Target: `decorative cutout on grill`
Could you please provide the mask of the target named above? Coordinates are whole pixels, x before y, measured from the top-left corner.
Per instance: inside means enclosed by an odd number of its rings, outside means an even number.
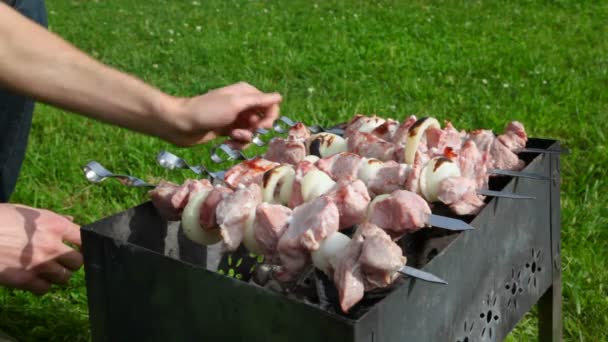
[[[513,268],[511,274],[511,279],[506,282],[505,288],[508,297],[507,306],[508,309],[517,308],[517,297],[523,292],[523,288],[521,282],[521,278],[522,272],[521,270],[517,271]]]
[[[494,330],[498,324],[499,320],[500,320],[499,309],[497,305],[498,300],[498,296],[492,291],[487,297],[484,301],[483,310],[479,315],[481,322],[482,326],[480,336],[483,340],[485,337],[492,339],[493,337]]]
[[[469,342],[473,340],[472,338],[473,330],[475,323],[474,321],[469,323],[465,320],[464,325],[464,333],[463,337],[457,340],[457,342]]]
[[[506,310],[512,311],[518,308],[518,299],[527,292],[540,287],[541,272],[544,272],[542,265],[543,255],[542,251],[536,248],[532,248],[530,258],[518,267],[511,268],[510,274],[504,282],[502,287],[498,289],[496,293],[493,291],[483,299],[482,304],[481,312],[471,320],[470,317],[464,321],[464,331],[458,334],[455,342],[471,342],[477,340],[495,339],[502,316],[499,305],[502,300],[506,300]]]
[[[535,250],[533,247],[532,252],[532,256],[530,261],[525,264],[526,271],[527,271],[529,276],[527,282],[529,290],[532,288],[537,289],[537,279],[540,272],[542,272],[541,264],[542,260],[542,255],[541,250]]]
[[[227,253],[223,255],[217,270],[217,273],[245,281],[249,281],[253,274],[257,265],[263,263],[263,256],[257,256],[248,252],[242,245],[237,250],[231,253]]]

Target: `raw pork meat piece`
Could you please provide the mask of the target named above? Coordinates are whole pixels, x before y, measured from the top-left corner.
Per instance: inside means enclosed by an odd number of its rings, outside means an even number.
[[[339,212],[337,207],[333,200],[326,196],[320,196],[310,202],[300,205],[293,210],[290,224],[279,240],[277,249],[283,269],[281,280],[287,280],[304,269],[306,265],[310,263],[310,252],[319,248],[319,242],[338,230],[339,224]]]
[[[292,210],[282,205],[262,203],[257,206],[256,210],[256,214],[253,227],[254,233],[254,237],[260,248],[266,257],[272,261],[278,261],[274,260],[277,253],[277,245],[280,238],[288,227],[289,221],[292,214]]]
[[[263,177],[265,172],[279,165],[278,163],[261,158],[257,158],[244,161],[235,165],[226,171],[224,178],[225,183],[235,190],[239,184],[246,186],[252,184],[262,185]]]
[[[397,238],[408,232],[414,232],[426,226],[431,212],[429,205],[422,197],[412,192],[404,190],[397,190],[388,197],[375,203],[374,208],[368,221],[387,231],[392,237]]]
[[[242,242],[246,225],[252,223],[254,218],[256,207],[262,200],[261,188],[256,184],[252,184],[248,187],[240,186],[237,190],[225,197],[218,205],[216,209],[216,213],[217,223],[220,228],[224,247],[228,251],[233,251],[237,249]]]
[[[286,139],[277,137],[272,139],[269,144],[267,151],[264,155],[265,159],[278,163],[294,165],[303,160],[306,155],[306,148],[304,142],[296,140],[295,138],[290,137]]]

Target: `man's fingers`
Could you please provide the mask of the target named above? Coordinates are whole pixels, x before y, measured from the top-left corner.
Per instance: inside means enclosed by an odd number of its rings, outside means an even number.
[[[253,138],[253,134],[254,133],[249,130],[245,129],[235,129],[230,132],[230,137],[235,140],[246,143],[250,142]]]
[[[216,138],[217,136],[216,132],[210,131],[204,134],[202,138],[195,142],[195,144],[200,144],[208,142]]]
[[[32,271],[28,271],[17,269],[12,269],[10,270],[6,269],[0,273],[0,280],[5,284],[10,287],[28,291],[35,293],[33,294],[41,295],[47,292],[50,287],[50,283],[46,280],[35,275]]]
[[[78,246],[81,246],[81,237],[80,226],[74,224],[70,222],[64,232],[62,237],[64,241],[66,241],[74,244]]]
[[[278,104],[275,104],[269,107],[261,121],[258,123],[258,127],[268,128],[272,128],[273,123],[278,119],[280,110]]]
[[[235,90],[250,93],[261,93],[259,89],[258,89],[252,85],[246,82],[239,82],[235,84],[231,86],[230,85],[231,90]]]
[[[250,145],[250,142],[248,142],[233,140],[232,139],[224,142],[227,145],[233,149],[238,150],[242,150],[246,148],[246,147]]]
[[[262,112],[254,112],[254,113],[249,115],[248,120],[249,126],[252,127],[259,127],[259,121],[260,123],[262,116],[265,114]]]
[[[54,261],[50,261],[38,267],[38,277],[52,283],[63,285],[67,284],[72,274],[72,272],[65,267],[59,263]]]
[[[81,253],[69,247],[64,245],[59,252],[59,254],[56,260],[61,265],[69,270],[74,271],[78,270],[82,266],[83,262],[83,257]]]
[[[26,284],[24,285],[23,289],[26,290],[30,291],[35,294],[38,295],[42,295],[49,291],[51,285],[48,281],[44,279],[39,277],[35,277],[30,281]]]
[[[263,93],[259,94],[251,94],[243,95],[239,100],[240,111],[256,107],[262,107],[264,108],[279,104],[282,99],[281,95],[278,93],[270,93],[268,94]]]

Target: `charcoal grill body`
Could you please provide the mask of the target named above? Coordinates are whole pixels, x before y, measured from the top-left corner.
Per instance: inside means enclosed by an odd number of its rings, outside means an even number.
[[[83,227],[82,233],[92,339],[96,341],[364,341],[501,341],[535,303],[539,303],[541,337],[545,340],[561,340],[561,273],[559,243],[560,217],[559,192],[559,155],[529,155],[526,170],[554,177],[552,181],[512,179],[505,186],[505,190],[536,196],[534,201],[494,199],[470,222],[477,230],[447,234],[433,228],[411,238],[418,241],[407,262],[438,275],[450,283],[444,286],[406,279],[387,296],[357,316],[345,316],[322,309],[208,270],[207,250],[188,241],[181,233],[176,224],[163,221],[149,202]],[[531,138],[528,147],[559,148],[558,142]]]

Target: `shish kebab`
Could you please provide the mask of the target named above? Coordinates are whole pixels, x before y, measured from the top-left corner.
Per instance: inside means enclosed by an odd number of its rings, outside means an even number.
[[[239,187],[257,185],[263,187],[263,198],[265,202],[285,205],[290,208],[294,208],[316,197],[329,193],[335,193],[341,197],[337,200],[341,210],[341,229],[358,223],[362,212],[371,198],[369,190],[364,181],[346,178],[338,182],[333,181],[328,175],[317,169],[311,161],[307,160],[300,162],[296,170],[288,165],[281,165],[262,159],[258,159],[237,165],[233,171],[226,174],[226,184],[232,185],[232,189],[220,186],[216,186],[215,192],[228,193]],[[159,210],[165,217],[175,220],[179,219],[179,210],[185,207],[190,192],[198,190],[199,182],[190,180],[179,186],[168,182],[164,182],[150,193]],[[462,221],[431,214],[425,222],[420,221],[417,225],[421,226],[429,224],[442,228],[454,230],[464,230],[473,228]],[[409,204],[400,209],[404,215],[420,208],[424,211],[429,206],[421,196],[409,191]],[[384,193],[389,194],[399,189],[389,186]],[[374,201],[379,201],[387,197],[378,197]],[[400,216],[395,213],[394,217]],[[400,210],[395,208],[395,212]]]
[[[282,185],[281,190],[277,190],[277,194],[282,192],[283,202],[293,207],[301,202],[300,182],[316,184],[315,191],[328,191],[335,185],[335,181],[349,181],[357,178],[363,180],[369,191],[370,196],[388,193],[398,189],[404,189],[419,193],[430,202],[439,201],[445,203],[458,215],[475,214],[485,204],[482,198],[476,195],[480,192],[495,196],[515,198],[530,198],[525,196],[482,189],[487,182],[487,176],[474,145],[471,145],[470,151],[463,149],[460,170],[457,163],[442,157],[433,158],[426,166],[417,162],[412,166],[397,163],[393,161],[384,162],[374,159],[367,159],[351,153],[343,152],[321,159],[315,156],[308,156],[294,166],[286,164],[282,165],[263,158],[258,158],[239,163],[221,175],[221,181],[233,188],[240,184],[247,185],[253,183],[261,185],[265,174],[268,176],[268,183],[274,186]]]
[[[344,209],[349,208],[350,222],[374,227],[382,237],[379,241],[371,239],[369,243],[385,245],[382,249],[376,246],[374,253],[368,253],[364,269],[370,280],[366,282],[365,290],[392,285],[398,272],[433,282],[445,282],[433,275],[405,266],[405,258],[401,256],[401,250],[391,237],[398,237],[409,231],[414,231],[424,226],[424,220],[430,213],[430,209],[424,200],[410,192],[399,189],[382,202],[370,203],[361,180],[342,184],[333,192],[319,196],[292,209],[278,204],[262,203],[262,191],[256,183],[246,188],[242,186],[232,192],[221,186],[213,186],[206,180],[188,182],[180,187],[163,184],[151,192],[152,201],[164,215],[168,215],[167,208],[171,207],[175,212],[169,218],[174,218],[179,209],[174,205],[184,201],[184,189],[189,189],[187,203],[181,215],[183,231],[187,237],[198,243],[207,245],[222,241],[226,250],[234,250],[241,242],[253,253],[265,256],[265,260],[281,265],[277,279],[287,282],[311,263],[329,275],[342,257],[341,248],[348,237],[337,230],[344,228]],[[364,296],[350,295],[352,281],[342,279],[359,270],[351,270],[348,262],[333,277],[340,294],[341,306],[345,312]],[[422,210],[411,210],[412,205],[418,205]],[[386,251],[393,251],[387,257]]]
[[[467,140],[458,152],[457,160],[462,172],[449,160],[444,157],[435,156],[423,166],[427,172],[422,172],[422,179],[426,175],[443,174],[443,197],[437,194],[438,181],[429,187],[425,187],[426,181],[422,180],[421,193],[429,201],[439,200],[449,206],[459,215],[474,214],[484,205],[483,198],[477,197],[476,193],[489,196],[528,199],[532,197],[488,190],[484,187],[488,181],[487,166],[491,159],[488,152],[482,153],[477,149],[474,140]],[[451,141],[460,140],[463,133],[457,131],[448,123],[445,132],[440,130],[434,118],[417,120],[413,115],[398,127],[396,121],[385,120],[377,117],[356,116],[348,125],[346,135],[355,136],[374,132],[379,136],[391,131],[390,138],[397,142],[410,139],[408,146],[424,146],[419,142],[426,138],[427,131],[435,133],[441,149],[448,150],[459,148],[456,143],[445,143]],[[268,160],[295,164],[306,156],[311,151],[321,156],[330,156],[345,149],[346,141],[341,137],[328,133],[322,133],[311,137],[310,130],[300,122],[289,129],[288,139],[274,138],[264,156]],[[508,125],[507,133],[494,140],[493,144],[501,147],[491,149],[495,155],[509,155],[501,158],[512,165],[518,166],[523,163],[505,146],[524,146],[527,137],[520,123],[514,122]],[[426,152],[437,148],[432,147],[423,152],[419,147],[415,152],[414,166],[409,170],[415,179],[420,171],[420,160]],[[235,180],[241,181],[239,165],[229,169],[225,180],[235,186]],[[348,143],[356,148],[349,148],[356,151],[358,145],[372,148],[358,148],[367,151],[392,151],[391,148],[383,148],[382,144],[377,149],[378,144],[354,144]],[[382,168],[376,159],[365,159],[359,164],[371,163],[362,167],[363,174],[367,166],[373,173]],[[243,165],[254,170],[245,172],[245,180],[248,173],[263,172],[259,167],[261,160],[256,158]],[[546,177],[532,174],[519,173],[515,175],[546,179]],[[430,172],[431,165],[435,168],[440,167],[442,172]],[[208,172],[212,177],[224,176],[220,173],[216,174]],[[416,191],[418,183],[414,182],[412,191]],[[359,166],[345,164],[356,170]],[[428,193],[423,192],[427,188],[433,190]],[[390,176],[400,176],[393,172]],[[399,171],[399,168],[392,167],[393,170]],[[408,172],[407,168],[400,171]],[[379,137],[375,141],[381,141]],[[486,143],[487,147],[492,143]],[[512,171],[502,171],[508,173]]]
[[[206,226],[213,225],[215,208],[224,198],[240,188],[255,186],[261,188],[261,197],[264,202],[271,204],[278,204],[293,209],[320,196],[331,196],[338,207],[340,219],[340,229],[344,229],[360,223],[365,214],[371,199],[368,188],[364,182],[358,179],[347,179],[337,182],[318,169],[313,170],[314,166],[309,161],[303,161],[299,170],[310,168],[306,175],[300,178],[296,177],[293,168],[287,164],[271,168],[263,173],[261,182],[257,182],[254,178],[244,179],[233,188],[217,185],[213,188],[208,180],[188,180],[181,185],[177,185],[170,182],[163,182],[148,194],[162,216],[170,220],[178,220],[183,209],[187,206],[192,195],[205,190],[210,193],[202,210],[202,221],[207,222]],[[390,217],[400,221],[378,224],[398,235],[412,229],[417,229],[428,225],[451,230],[467,230],[473,228],[460,220],[432,214],[429,206],[423,198],[417,194],[404,190],[407,196],[401,196],[393,206],[387,206],[384,210],[391,213]],[[394,195],[398,189],[389,189],[384,196],[377,196],[372,203],[389,203],[385,200]],[[230,250],[234,250],[239,245],[228,243]],[[212,213],[206,220],[204,213]],[[285,178],[291,171],[292,179]],[[227,209],[223,207],[216,212],[223,212]],[[231,241],[231,237],[225,237],[224,241]]]
[[[400,188],[420,193],[430,202],[440,201],[451,207],[454,212],[460,215],[477,213],[484,204],[479,194],[501,197],[518,198],[531,198],[526,196],[485,190],[488,180],[483,157],[473,142],[467,142],[456,162],[444,157],[435,157],[423,166],[417,157],[413,165],[401,164],[394,161],[383,162],[379,160],[361,157],[350,152],[326,153],[331,156],[320,159],[314,156],[306,156],[306,150],[300,142],[297,149],[288,143],[285,149],[273,148],[272,143],[264,157],[245,161],[234,166],[224,173],[223,181],[233,188],[238,184],[262,183],[263,174],[278,165],[269,159],[291,163],[296,163],[295,167],[285,166],[274,171],[285,178],[284,183],[295,183],[293,200],[297,200],[299,182],[305,178],[318,184],[318,189],[329,189],[334,185],[327,177],[335,181],[357,179],[362,179],[367,186],[372,196],[392,191]],[[326,139],[329,144],[319,147],[323,152],[333,149],[332,139]],[[297,139],[296,133],[290,136],[291,141]],[[307,175],[310,170],[319,170],[326,174],[317,171]],[[286,188],[291,192],[291,185]]]
[[[412,164],[416,151],[421,153],[420,157],[425,161],[436,155],[455,156],[465,142],[472,141],[479,145],[479,149],[488,154],[486,161],[490,173],[520,177],[543,179],[548,177],[539,175],[513,171],[523,167],[523,161],[519,160],[516,154],[526,148],[527,136],[521,123],[514,121],[508,124],[504,133],[497,137],[489,130],[476,130],[469,133],[455,130],[449,121],[443,130],[435,118],[422,118],[418,120],[412,115],[401,123],[394,120],[371,116],[356,115],[347,125],[342,136],[325,132],[314,134],[311,142],[306,144],[312,154],[325,155],[319,154],[318,146],[323,144],[335,146],[324,153],[332,153],[348,151],[367,157],[383,160],[392,160]],[[304,140],[310,140],[311,131],[303,123],[293,123],[288,131],[288,139],[274,138],[270,143],[269,152],[290,149],[294,152],[305,145],[297,146]],[[218,148],[229,155],[231,159],[249,159],[240,151],[233,150],[227,145],[223,144],[213,150],[212,158],[219,163],[223,159],[217,155]]]
[[[401,138],[410,126],[417,121],[414,115],[409,116],[402,124],[395,120],[390,118],[386,119],[375,116],[366,116],[358,113],[347,125],[355,128],[366,133],[371,133],[389,141],[404,142],[405,140]],[[274,124],[273,128],[276,132],[285,133],[291,128],[299,124],[301,124],[287,117],[281,116]],[[318,125],[309,126],[310,132],[314,133],[327,132],[345,136],[345,129],[337,127],[325,128]],[[519,148],[515,152],[548,153],[569,153],[569,149],[551,150],[536,148],[529,148],[524,146]],[[474,135],[481,133],[488,136],[498,137],[494,136],[491,130],[484,130],[480,129],[472,132]],[[363,118],[366,123],[356,122]],[[282,124],[286,124],[289,128],[288,129],[283,128]],[[363,129],[359,129],[362,125]]]
[[[430,202],[439,200],[449,206],[458,214],[475,214],[485,203],[476,193],[490,196],[516,198],[531,198],[526,196],[493,191],[484,188],[488,181],[487,166],[488,154],[479,152],[474,141],[466,141],[459,151],[455,162],[448,158],[435,156],[424,165],[420,162],[422,151],[415,151],[416,157],[412,166],[391,161],[384,162],[371,158],[362,158],[353,154],[340,153],[346,144],[343,138],[326,133],[311,137],[307,128],[302,124],[297,124],[290,128],[288,139],[277,138],[272,141],[264,157],[246,161],[233,167],[224,174],[210,174],[215,177],[221,176],[223,181],[234,187],[239,183],[248,184],[253,181],[261,182],[263,173],[276,165],[268,160],[296,164],[301,160],[315,157],[305,155],[311,150],[322,156],[331,156],[316,162],[319,168],[332,176],[335,181],[339,179],[331,171],[331,164],[335,164],[335,168],[347,170],[346,174],[350,177],[360,169],[359,175],[373,191],[374,185],[368,184],[369,178],[379,175],[381,185],[389,184],[420,193]],[[398,128],[408,132],[418,123],[425,122],[411,117]],[[521,135],[526,136],[521,125],[511,123],[517,133],[514,140],[519,140],[519,145],[523,145]],[[405,139],[421,140],[421,136],[424,131],[420,129],[417,136],[408,135]],[[354,121],[358,123],[375,122],[379,118],[365,118]],[[307,172],[306,168],[302,168],[302,176]],[[288,178],[293,176],[293,172],[284,176]],[[356,134],[360,131],[354,130],[352,134]],[[459,134],[456,130],[446,129]],[[364,129],[363,125],[355,128]],[[406,182],[400,180],[405,176]],[[379,131],[390,131],[388,128]],[[338,176],[345,172],[337,172]],[[420,187],[417,181],[420,177]],[[319,180],[322,184],[323,177]],[[421,123],[418,127],[423,128]]]
[[[433,118],[422,118],[417,121],[415,116],[411,116],[402,123],[393,120],[358,115],[348,124],[343,137],[330,133],[322,133],[311,135],[303,124],[297,124],[290,128],[288,139],[276,138],[271,141],[267,153],[268,159],[293,163],[298,161],[296,157],[301,154],[300,150],[307,150],[307,154],[313,154],[323,158],[335,153],[348,151],[365,157],[387,161],[391,160],[412,165],[418,153],[423,163],[436,156],[444,156],[452,159],[458,156],[461,149],[467,145],[475,144],[482,154],[489,173],[500,175],[546,179],[544,176],[514,171],[521,169],[524,165],[514,152],[524,147],[528,138],[522,125],[517,122],[508,123],[505,133],[495,138],[490,130],[477,130],[470,133],[457,131],[448,121],[445,129],[441,129],[437,120]]]

